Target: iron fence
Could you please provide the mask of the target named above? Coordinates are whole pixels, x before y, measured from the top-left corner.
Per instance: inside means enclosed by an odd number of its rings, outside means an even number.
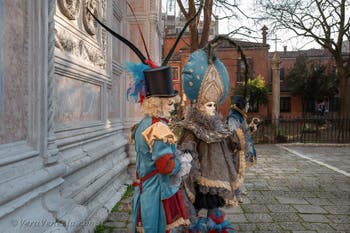
[[[350,143],[350,119],[329,118],[315,117],[309,118],[280,119],[278,120],[264,119],[253,136],[255,143]]]

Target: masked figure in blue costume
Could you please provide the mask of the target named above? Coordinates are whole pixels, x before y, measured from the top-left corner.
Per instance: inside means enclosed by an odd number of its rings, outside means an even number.
[[[184,187],[188,198],[197,212],[203,209],[207,210],[207,218],[198,218],[196,222],[192,222],[191,228],[192,232],[233,232],[233,226],[226,220],[224,220],[224,214],[220,207],[238,204],[234,192],[243,183],[245,164],[244,153],[241,149],[244,145],[244,138],[241,129],[237,129],[233,135],[219,116],[216,110],[217,105],[223,102],[227,95],[229,86],[229,79],[227,71],[222,62],[217,57],[210,60],[207,54],[204,50],[198,50],[191,54],[183,69],[182,78],[185,93],[191,104],[186,110],[185,117],[183,121],[177,123],[176,126],[182,128],[182,133],[178,143],[178,148],[191,154],[193,158],[191,171],[189,175],[183,182]]]
[[[245,111],[244,112],[245,106],[245,102],[242,96],[233,96],[233,103],[230,110],[229,114],[227,118],[227,122],[231,131],[233,132],[238,129],[242,130],[244,134],[245,144],[244,151],[247,168],[256,164],[257,160],[256,152],[253,139],[251,135],[255,130],[256,132],[257,127],[260,122],[259,118],[253,118],[250,124],[248,126],[247,119],[247,115]],[[243,202],[242,194],[245,196],[246,192],[243,184],[239,189],[235,190],[235,193],[239,202]]]
[[[133,212],[133,224],[136,230],[140,232],[153,233],[162,233],[167,232],[176,227],[189,224],[187,213],[180,190],[178,185],[172,185],[171,178],[177,174],[180,170],[180,161],[175,157],[176,151],[175,136],[168,126],[168,119],[172,111],[174,111],[175,96],[178,92],[173,90],[171,76],[171,67],[161,67],[144,71],[146,83],[146,97],[143,101],[141,107],[144,117],[132,130],[132,139],[135,143],[135,149],[137,154],[136,161],[137,180],[133,184],[135,188],[132,206]]]
[[[245,155],[247,168],[248,167],[256,164],[257,157],[256,155],[256,151],[254,146],[254,142],[252,138],[251,134],[255,129],[256,131],[256,126],[259,120],[255,117],[252,121],[248,126],[247,119],[247,115],[245,111],[244,112],[245,106],[245,102],[242,96],[234,96],[233,99],[233,105],[231,105],[231,107],[227,120],[228,123],[231,131],[233,131],[238,128],[242,129],[244,133],[246,143],[245,144]]]
[[[149,56],[146,44],[144,43],[145,49],[147,52],[147,59],[137,47],[128,40],[104,24],[93,14],[89,11],[97,22],[105,29],[135,52],[141,63],[127,62],[126,67],[132,75],[133,81],[130,87],[127,91],[127,97],[133,99],[140,104],[144,114],[144,118],[136,125],[132,127],[130,140],[135,142],[135,149],[137,153],[136,160],[136,181],[132,184],[135,188],[132,206],[133,216],[132,215],[133,228],[133,232],[154,233],[162,233],[169,232],[179,226],[189,224],[188,218],[182,195],[179,188],[181,177],[185,175],[189,172],[190,162],[193,158],[187,159],[184,153],[176,153],[175,136],[168,126],[168,119],[170,112],[174,110],[174,97],[178,94],[173,88],[171,73],[171,68],[166,65],[172,55],[177,44],[188,26],[197,16],[203,7],[202,3],[197,12],[184,26],[172,48],[160,66],[153,62]],[[138,33],[142,34],[141,29]]]

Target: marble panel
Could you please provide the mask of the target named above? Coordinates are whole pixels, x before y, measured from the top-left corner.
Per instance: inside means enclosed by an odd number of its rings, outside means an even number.
[[[28,81],[26,77],[27,73],[26,66],[27,61],[26,38],[26,1],[18,0],[6,0],[1,2],[1,10],[0,19],[1,23],[0,46],[2,61],[0,61],[1,66],[0,73],[1,73],[0,80],[0,144],[13,142],[26,139],[27,133],[28,101]]]
[[[146,1],[145,1],[134,0],[130,1],[130,3],[133,8],[134,12],[145,12],[146,10]],[[128,11],[130,15],[131,13],[131,12],[128,7]]]
[[[109,118],[120,118],[121,116],[121,105],[120,107],[121,99],[120,97],[122,85],[121,87],[120,82],[120,81],[118,77],[115,75],[113,75],[112,80],[112,85],[111,89],[108,89],[109,107]]]
[[[112,59],[116,61],[121,62],[122,49],[123,49],[124,44],[118,39],[114,37],[112,37]],[[122,26],[120,21],[115,17],[114,18],[115,23],[113,25],[113,30],[118,33],[122,35],[124,33],[120,30],[122,30]]]
[[[140,108],[140,104],[130,101],[126,103],[126,114],[127,118],[131,119],[132,120],[139,119],[143,117],[143,115]]]
[[[90,121],[101,120],[101,86],[87,82],[82,81],[64,76],[57,75],[55,76],[56,82],[55,101],[57,105],[55,109],[55,121],[58,125],[67,124],[77,123],[86,121]]]
[[[3,86],[3,49],[0,49],[0,112],[4,111],[3,110],[3,91],[4,93]],[[0,1],[0,48],[2,48],[3,44],[3,36],[4,32],[3,27],[3,1]]]
[[[121,58],[122,44],[118,39],[113,37],[112,40],[113,46],[112,59],[116,61],[121,62]]]
[[[145,51],[141,36],[134,36],[134,35],[136,31],[138,35],[139,34],[138,27],[137,23],[131,23],[129,29],[130,41],[141,51],[144,56],[146,56],[146,51]],[[130,50],[130,60],[138,63],[140,62],[140,58],[133,52],[129,49],[127,51],[129,52]],[[146,26],[146,24],[140,20],[137,22],[139,23],[141,28],[145,28]],[[143,34],[146,35],[147,35],[147,31],[145,30],[143,30]],[[146,41],[146,45],[148,46],[147,39]],[[148,48],[148,50],[151,50],[153,48]],[[151,54],[151,58],[153,57]]]

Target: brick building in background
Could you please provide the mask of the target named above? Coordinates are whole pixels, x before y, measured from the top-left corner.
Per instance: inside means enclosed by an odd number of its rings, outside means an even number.
[[[269,45],[262,43],[257,43],[238,40],[234,41],[242,47],[248,60],[248,64],[252,67],[251,74],[254,77],[260,74],[267,82],[269,77],[268,60],[268,53]],[[226,67],[230,77],[230,85],[229,89],[230,91],[229,96],[233,95],[231,91],[238,84],[243,82],[244,78],[242,74],[244,69],[240,54],[235,47],[228,43],[221,43],[216,49],[217,57],[223,62]],[[181,82],[181,72],[190,54],[189,45],[189,35],[183,37],[176,49],[172,58],[168,63],[173,69],[173,77],[176,89],[183,95],[183,92]],[[163,54],[167,54],[167,53],[173,44],[176,38],[176,35],[167,35],[164,41]],[[228,114],[230,106],[230,98],[228,97],[218,109],[221,114],[225,116]],[[254,115],[267,116],[269,111],[267,106],[260,106],[259,111]]]
[[[280,114],[281,118],[287,118],[302,117],[302,100],[300,96],[295,96],[291,95],[290,88],[286,84],[285,79],[289,72],[293,67],[296,62],[296,59],[301,56],[306,56],[309,62],[320,64],[325,66],[328,72],[335,71],[335,64],[334,60],[332,56],[327,50],[323,49],[314,49],[294,51],[287,51],[287,47],[285,46],[283,51],[277,51],[280,61],[280,85],[281,83],[280,92]],[[327,108],[329,111],[328,115],[335,115],[338,110],[338,96],[335,97],[326,102]],[[306,115],[311,115],[315,113],[317,107],[317,103],[311,99],[306,100]],[[275,52],[269,52],[269,65],[271,68],[271,60]],[[270,74],[269,78],[269,82],[271,82],[272,78]]]
[[[289,118],[302,117],[302,102],[300,96],[292,96],[285,83],[285,78],[288,73],[293,67],[296,61],[296,58],[302,55],[306,55],[309,61],[316,62],[326,66],[328,70],[334,69],[334,60],[329,52],[323,49],[314,49],[295,51],[287,51],[286,46],[284,51],[277,51],[280,61],[280,76],[281,80],[280,103],[280,118]],[[261,75],[268,84],[272,87],[272,78],[271,61],[272,57],[275,52],[269,52],[269,46],[264,39],[262,43],[258,43],[238,40],[234,41],[241,46],[248,60],[248,63],[252,68],[250,76],[255,77]],[[240,55],[235,47],[228,43],[224,43],[216,48],[217,55],[227,68],[230,78],[230,91],[240,83],[244,82],[244,78],[242,74],[244,68],[242,62]],[[189,46],[190,40],[188,33],[179,43],[169,64],[173,69],[173,77],[176,89],[183,95],[181,80],[181,73],[184,65],[190,53]],[[272,93],[270,92],[268,98],[268,103],[265,105],[260,105],[252,112],[248,113],[249,116],[258,116],[264,118],[270,118],[272,107]],[[174,43],[177,36],[176,34],[166,34],[163,46],[163,56],[167,53]],[[328,115],[335,115],[338,110],[338,97],[336,96],[327,102]],[[228,114],[230,103],[230,98],[228,97],[218,110],[224,117]],[[312,114],[315,110],[317,104],[312,100],[308,101],[306,110],[308,114]],[[233,95],[231,91],[229,95]]]

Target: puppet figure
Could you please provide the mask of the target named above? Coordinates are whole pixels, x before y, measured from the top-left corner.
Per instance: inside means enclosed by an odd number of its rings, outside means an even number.
[[[238,128],[233,135],[218,114],[216,108],[227,96],[229,79],[226,68],[218,58],[209,59],[207,53],[203,50],[198,50],[191,54],[184,68],[182,75],[183,86],[187,98],[191,101],[191,105],[187,108],[184,120],[175,124],[182,129],[182,134],[178,143],[178,149],[190,153],[193,158],[191,171],[189,175],[183,182],[184,187],[188,198],[198,213],[202,209],[207,209],[207,219],[200,218],[191,226],[192,232],[233,232],[232,226],[228,221],[224,219],[224,214],[220,208],[230,204],[235,205],[237,201],[233,192],[243,183],[245,163],[244,154],[241,149],[244,145],[243,132]]]
[[[126,64],[128,70],[132,75],[133,81],[126,93],[129,100],[130,96],[136,102],[140,103],[145,117],[136,125],[132,127],[132,131],[130,139],[135,142],[136,158],[136,181],[132,184],[135,188],[132,206],[133,215],[132,219],[133,225],[133,232],[152,233],[160,233],[169,232],[178,226],[190,224],[188,218],[181,192],[179,190],[179,185],[182,177],[189,171],[190,165],[185,153],[176,153],[175,136],[168,126],[168,121],[169,113],[174,110],[174,98],[177,94],[173,87],[170,67],[166,66],[173,53],[175,48],[184,32],[189,25],[199,14],[203,7],[203,1],[201,1],[200,7],[194,16],[188,20],[179,34],[174,44],[160,66],[157,65],[150,57],[142,32],[140,25],[138,25],[139,35],[143,42],[144,48],[147,54],[147,59],[143,54],[135,45],[103,23],[88,9],[89,12],[99,25],[130,48],[137,55],[141,63],[137,64],[132,62]],[[127,1],[127,4],[133,14],[134,12],[131,5]]]
[[[168,126],[168,119],[170,112],[174,111],[174,97],[178,94],[173,88],[171,73],[171,68],[166,65],[174,51],[174,49],[191,21],[195,19],[203,7],[202,3],[197,12],[185,25],[179,35],[172,48],[160,66],[151,60],[145,41],[144,46],[147,53],[147,59],[135,45],[103,23],[90,11],[89,12],[99,25],[134,51],[141,63],[126,62],[126,67],[132,75],[133,81],[127,92],[127,97],[135,100],[135,102],[140,103],[144,114],[144,118],[139,123],[133,127],[130,139],[135,142],[136,158],[136,181],[132,184],[135,188],[132,204],[132,212],[133,232],[152,233],[162,233],[169,232],[179,226],[188,225],[189,221],[187,213],[179,186],[182,177],[190,167],[186,154],[176,153],[175,136]],[[141,29],[139,26],[139,36],[143,38]],[[133,13],[132,6],[128,5]]]
[[[145,85],[146,94],[141,106],[144,117],[132,130],[131,138],[135,143],[135,149],[137,154],[136,161],[136,166],[137,178],[133,185],[135,187],[132,208],[133,212],[133,222],[134,230],[139,232],[154,233],[161,233],[168,232],[177,226],[189,224],[187,213],[180,190],[178,185],[173,185],[170,179],[180,171],[180,162],[175,156],[176,153],[175,136],[168,126],[168,119],[171,113],[174,109],[175,97],[178,93],[173,88],[171,77],[171,67],[159,67],[161,68],[147,69],[143,71],[145,79]],[[129,71],[139,70],[132,67]],[[142,66],[142,64],[135,65],[133,66]]]
[[[245,154],[247,166],[248,167],[253,165],[256,164],[256,152],[251,134],[252,133],[257,130],[257,127],[260,121],[258,118],[253,118],[250,124],[247,123],[247,115],[245,111],[244,110],[245,106],[244,102],[245,102],[242,96],[234,96],[233,99],[233,105],[231,105],[231,109],[228,116],[227,121],[229,125],[231,131],[233,131],[238,128],[242,129],[244,133],[245,137]]]
[[[247,123],[247,115],[245,111],[244,112],[245,106],[245,102],[242,96],[233,96],[233,104],[231,105],[231,109],[227,118],[227,122],[231,131],[233,132],[237,129],[241,129],[244,133],[245,145],[244,151],[245,155],[246,165],[248,167],[255,165],[257,160],[256,152],[253,139],[251,134],[256,131],[258,126],[260,122],[259,118],[253,118],[250,124]],[[243,202],[242,195],[247,195],[243,184],[240,188],[235,191],[238,201],[242,203]]]

